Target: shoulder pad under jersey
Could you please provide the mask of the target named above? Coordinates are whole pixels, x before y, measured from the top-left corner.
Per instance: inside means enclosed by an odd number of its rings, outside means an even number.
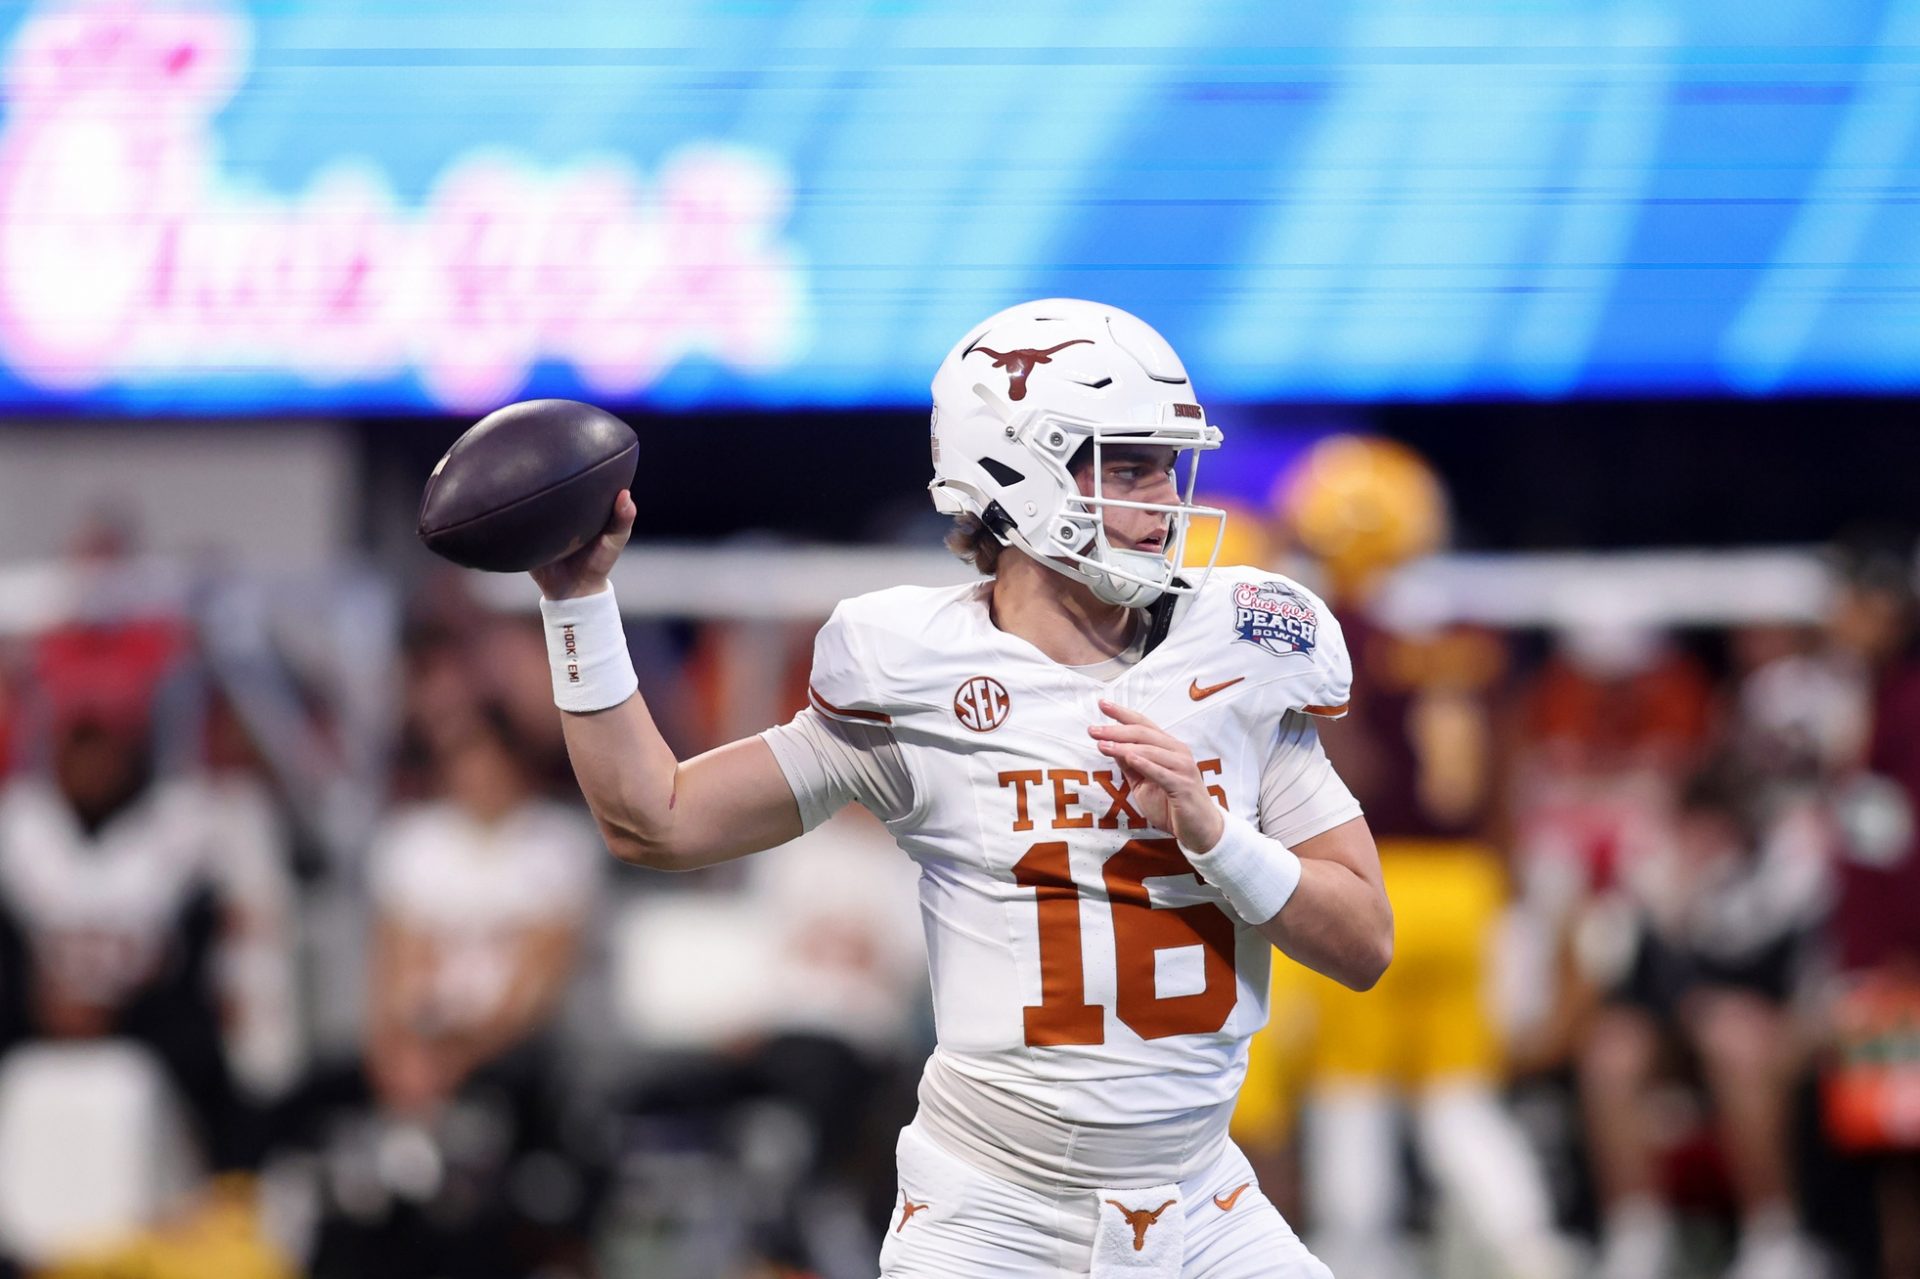
[[[1352,682],[1351,663],[1340,624],[1317,594],[1284,575],[1250,567],[1216,568],[1203,589],[1213,607],[1196,608],[1194,621],[1225,628],[1223,637],[1246,662],[1249,678],[1269,689],[1280,710],[1295,710],[1334,719],[1347,712]]]
[[[897,587],[847,599],[837,606],[816,637],[808,700],[818,712],[847,722],[889,725],[896,715],[931,705],[928,679],[937,681],[947,655],[930,644],[934,637],[954,635],[953,624],[941,622],[940,613],[960,605],[977,587],[976,583],[960,588]]]

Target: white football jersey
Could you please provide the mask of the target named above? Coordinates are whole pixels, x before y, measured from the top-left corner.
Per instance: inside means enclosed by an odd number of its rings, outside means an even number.
[[[196,893],[212,889],[220,882],[221,813],[202,788],[189,781],[160,782],[93,834],[84,830],[54,787],[36,778],[20,778],[0,792],[0,900],[20,924],[48,978],[76,997],[111,1006],[151,979],[163,960],[183,910]]]
[[[1300,751],[1301,734],[1281,731],[1291,712],[1337,717],[1345,708],[1352,673],[1340,629],[1320,599],[1285,577],[1250,568],[1221,568],[1197,594],[1179,598],[1165,637],[1120,676],[1107,681],[1059,663],[991,623],[988,582],[941,589],[902,587],[848,600],[838,607],[817,638],[810,697],[817,712],[846,722],[886,727],[912,778],[912,804],[887,824],[921,869],[920,892],[941,1057],[974,1080],[1031,1099],[1071,1123],[1113,1125],[1147,1124],[1231,1101],[1244,1075],[1247,1039],[1266,1021],[1271,944],[1197,876],[1169,834],[1150,827],[1128,801],[1129,785],[1088,734],[1102,697],[1138,710],[1189,745],[1216,800],[1258,822],[1261,779],[1277,751]],[[1335,823],[1288,831],[1297,841]]]
[[[525,929],[579,922],[589,913],[606,861],[594,829],[579,813],[558,803],[539,801],[523,804],[494,823],[483,823],[449,800],[402,807],[381,826],[369,855],[371,896],[380,914],[410,932],[433,939],[432,958],[425,991],[426,1007],[409,1010],[412,1016],[445,1029],[466,1030],[487,1020],[510,995],[516,975],[517,940]]]

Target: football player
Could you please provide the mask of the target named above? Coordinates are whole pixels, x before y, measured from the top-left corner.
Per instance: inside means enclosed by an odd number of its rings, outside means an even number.
[[[939,1043],[922,1076],[919,1114],[898,1142],[900,1191],[879,1264],[892,1277],[1150,1275],[1238,1279],[1327,1275],[1266,1198],[1226,1130],[1252,1035],[1266,1019],[1272,949],[1358,990],[1374,984],[1391,957],[1392,923],[1372,836],[1317,742],[1316,720],[1344,713],[1352,675],[1339,625],[1315,595],[1258,567],[1182,568],[1190,522],[1221,515],[1192,502],[1198,454],[1221,444],[1172,348],[1145,322],[1113,307],[1057,298],[1018,305],[979,324],[948,353],[934,380],[932,497],[985,580],[953,588],[895,588],[842,602],[817,637],[809,706],[789,723],[682,763],[663,740],[640,697],[607,577],[637,514],[624,494],[599,541],[536,574],[568,745],[579,781],[614,853],[658,870],[701,867],[787,842],[853,800],[874,811],[918,865]]]

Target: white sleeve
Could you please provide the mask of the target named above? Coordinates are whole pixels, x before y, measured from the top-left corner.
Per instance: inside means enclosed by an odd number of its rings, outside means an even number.
[[[851,802],[859,802],[882,821],[891,821],[911,812],[914,797],[910,772],[889,728],[880,725],[836,719],[809,707],[800,711],[789,723],[762,732],[796,798],[805,830],[811,830]]]
[[[1335,771],[1321,746],[1313,719],[1307,714],[1292,710],[1283,716],[1261,778],[1258,826],[1264,834],[1290,847],[1361,815],[1361,807]]]
[[[1291,587],[1298,599],[1305,601],[1314,614],[1316,642],[1312,651],[1309,671],[1303,675],[1297,687],[1298,709],[1319,718],[1338,719],[1346,715],[1350,700],[1352,680],[1351,659],[1340,623],[1323,600],[1295,582]],[[1285,726],[1282,733],[1284,748]]]

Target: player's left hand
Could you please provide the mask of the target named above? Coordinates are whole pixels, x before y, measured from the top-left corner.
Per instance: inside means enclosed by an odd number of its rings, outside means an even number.
[[[1129,798],[1136,810],[1157,828],[1172,833],[1184,848],[1195,853],[1206,853],[1217,843],[1224,829],[1224,817],[1204,783],[1190,748],[1139,712],[1104,699],[1098,705],[1116,723],[1092,725],[1089,730],[1102,752],[1115,760],[1131,787]]]

